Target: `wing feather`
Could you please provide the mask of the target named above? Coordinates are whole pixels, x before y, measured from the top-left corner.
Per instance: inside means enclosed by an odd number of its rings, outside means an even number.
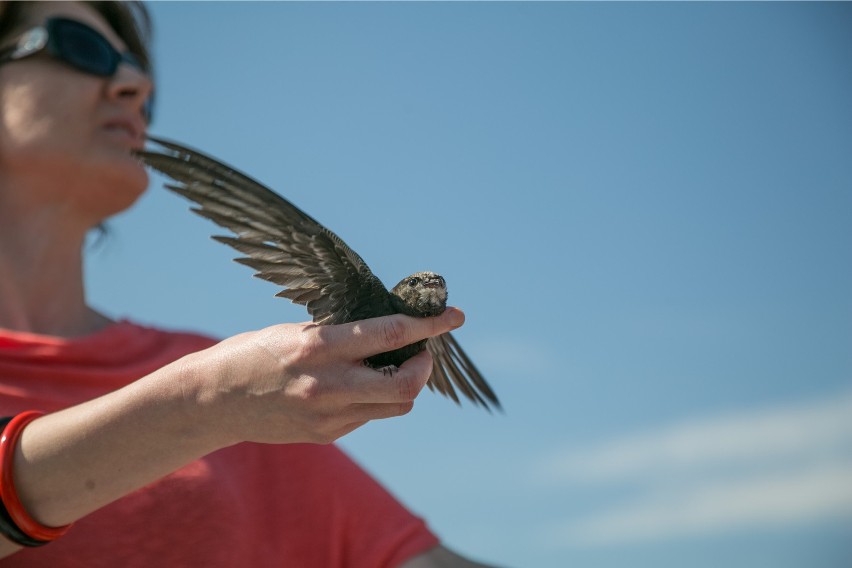
[[[459,400],[455,390],[458,389],[466,398],[488,410],[492,407],[501,409],[500,403],[496,395],[473,363],[460,346],[450,332],[429,339],[426,344],[428,350],[433,356],[433,373],[428,384],[432,388],[458,402]]]
[[[195,203],[194,212],[231,231],[234,235],[213,237],[247,256],[235,260],[256,270],[256,276],[284,287],[277,295],[305,305],[315,322],[340,323],[351,321],[352,306],[364,306],[377,300],[389,304],[388,291],[358,254],[335,234],[287,200],[253,179],[200,152],[166,140],[149,138],[160,150],[138,152],[144,162],[175,181],[165,186]],[[389,313],[388,308],[380,305],[380,310]]]

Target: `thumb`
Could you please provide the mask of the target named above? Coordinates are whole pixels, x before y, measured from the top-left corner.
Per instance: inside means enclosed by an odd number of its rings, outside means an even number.
[[[419,318],[398,314],[363,320],[337,326],[329,340],[338,341],[342,352],[357,359],[363,359],[375,354],[394,350],[427,338],[443,334],[463,325],[465,318],[464,313],[457,308],[449,307],[442,314],[432,317]]]

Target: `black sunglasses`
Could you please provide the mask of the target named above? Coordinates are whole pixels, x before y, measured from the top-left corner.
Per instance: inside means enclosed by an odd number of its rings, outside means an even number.
[[[0,64],[21,59],[45,50],[57,59],[83,72],[102,77],[113,77],[121,63],[127,63],[147,75],[146,71],[135,56],[129,52],[119,53],[104,36],[94,29],[78,21],[59,17],[47,18],[44,26],[37,26],[24,33],[15,45],[0,51]],[[147,121],[151,122],[152,102],[150,97],[145,104],[144,113]]]

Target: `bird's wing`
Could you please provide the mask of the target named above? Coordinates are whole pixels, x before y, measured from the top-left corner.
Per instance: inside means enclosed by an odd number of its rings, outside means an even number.
[[[235,236],[219,236],[213,238],[234,248],[247,256],[236,260],[257,270],[255,276],[286,287],[277,295],[306,306],[314,321],[323,324],[343,323],[357,319],[351,313],[363,310],[364,306],[387,300],[388,291],[359,255],[336,235],[290,202],[253,179],[200,152],[169,141],[148,138],[163,149],[156,151],[139,151],[138,155],[146,164],[175,180],[178,184],[167,184],[166,187],[196,203],[192,211],[232,231]]]
[[[459,403],[459,399],[456,393],[456,388],[475,404],[483,406],[487,411],[493,406],[499,410],[501,406],[498,398],[470,359],[452,335],[448,332],[438,336],[428,339],[426,346],[433,358],[433,370],[427,385],[430,389],[435,390]]]

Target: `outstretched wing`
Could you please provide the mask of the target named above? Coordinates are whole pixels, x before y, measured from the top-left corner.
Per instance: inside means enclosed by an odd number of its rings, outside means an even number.
[[[388,291],[360,257],[336,235],[287,200],[251,178],[202,153],[170,141],[148,138],[162,148],[157,151],[141,151],[137,153],[144,163],[177,181],[166,187],[196,203],[193,211],[232,231],[235,236],[218,236],[213,238],[230,246],[247,256],[236,260],[257,270],[255,275],[284,287],[278,294],[306,307],[317,324],[336,324],[394,313]],[[453,337],[447,333],[429,339],[425,345],[434,358],[433,372],[427,385],[459,403],[456,389],[473,402],[486,408],[501,408],[497,397]]]
[[[459,399],[456,393],[456,389],[475,404],[480,405],[490,411],[491,406],[501,409],[498,398],[472,362],[450,332],[428,339],[426,345],[434,361],[432,374],[427,385],[430,389],[435,390],[459,403]]]
[[[336,324],[389,313],[389,292],[357,253],[332,232],[284,198],[247,176],[200,152],[169,141],[149,137],[150,141],[162,147],[160,151],[141,151],[137,154],[148,165],[178,182],[166,187],[196,203],[192,211],[232,231],[235,236],[218,236],[213,238],[234,248],[247,256],[236,260],[257,270],[256,276],[285,287],[278,295],[306,306],[315,323]]]

